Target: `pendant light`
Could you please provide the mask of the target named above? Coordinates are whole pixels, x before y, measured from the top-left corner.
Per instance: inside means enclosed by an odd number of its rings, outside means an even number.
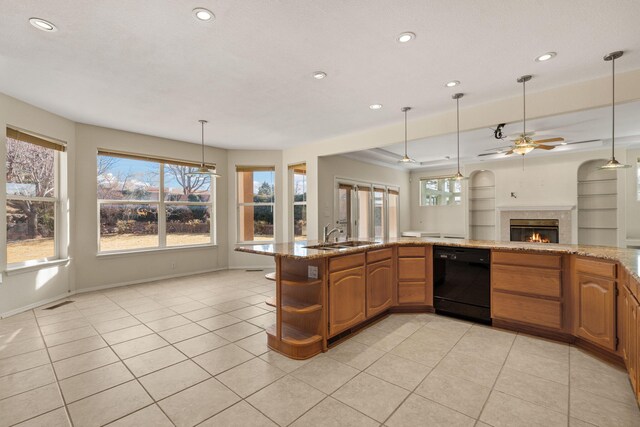
[[[452,95],[452,99],[456,99],[456,112],[457,134],[457,172],[454,176],[454,179],[459,180],[463,180],[468,179],[460,172],[460,137],[459,114],[459,99],[465,95],[462,93],[457,93]]]
[[[514,153],[519,154],[523,156],[529,153],[536,147],[532,144],[531,144],[527,138],[526,129],[526,83],[532,79],[532,75],[525,75],[517,79],[517,83],[522,83],[523,91],[523,132],[521,138],[515,142],[513,150]]]
[[[213,170],[209,169],[205,164],[204,157],[204,125],[209,121],[200,119],[199,122],[201,125],[201,142],[202,154],[200,166],[195,170],[188,172],[187,175],[209,175],[213,177],[218,178],[222,176],[220,175]]]
[[[416,161],[408,156],[407,149],[407,112],[412,109],[410,108],[412,107],[404,107],[400,110],[404,113],[404,156],[397,162],[407,164],[411,163],[415,163]]]
[[[612,142],[612,150],[611,159],[604,165],[600,167],[600,169],[607,170],[613,170],[626,168],[630,168],[630,165],[620,163],[616,160],[615,155],[615,60],[619,58],[623,55],[623,51],[616,51],[606,55],[603,59],[606,61],[612,61]]]

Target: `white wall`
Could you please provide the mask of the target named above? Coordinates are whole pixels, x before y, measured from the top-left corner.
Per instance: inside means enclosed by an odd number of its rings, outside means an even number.
[[[216,197],[216,211],[217,247],[152,250],[135,254],[97,255],[97,231],[98,227],[96,183],[96,156],[98,149],[106,149],[171,158],[198,161],[201,155],[199,145],[88,125],[77,124],[77,146],[76,187],[78,215],[75,225],[75,235],[79,250],[75,260],[78,289],[82,290],[142,281],[163,277],[180,275],[226,268],[228,259],[227,220],[227,213],[224,208],[227,203],[227,181],[229,177],[227,169],[227,150],[206,147],[205,156],[206,161],[215,163],[222,178],[218,179]]]
[[[634,148],[628,150],[626,154],[626,162],[633,167],[619,174],[619,180],[624,176],[626,184],[626,235],[625,237],[629,239],[640,239],[640,202],[637,193],[638,188],[637,184],[638,170],[638,159],[640,159],[640,148]]]
[[[474,171],[485,169],[495,173],[495,208],[526,206],[578,206],[577,173],[579,166],[587,161],[600,158],[607,159],[610,155],[608,148],[596,151],[567,153],[556,153],[542,157],[525,157],[524,170],[521,157],[515,157],[505,160],[480,162],[462,165],[466,177]],[[462,205],[426,207],[419,207],[419,179],[423,177],[443,176],[455,172],[451,170],[416,172],[411,173],[411,190],[412,194],[411,209],[411,226],[417,230],[455,234],[468,235],[468,198],[467,181],[463,185],[463,201]],[[625,225],[625,205],[629,206],[626,217],[631,218],[635,215],[640,215],[640,203],[632,203],[631,195],[632,191],[626,191],[624,174],[628,174],[629,186],[635,186],[634,169],[622,172],[610,172],[618,174],[618,227],[620,231],[619,245],[623,245]],[[572,243],[577,243],[577,210],[573,209],[572,218]],[[629,228],[627,234],[640,233],[640,226],[637,221],[629,221]],[[624,149],[619,149],[616,156],[622,163],[627,157]],[[496,222],[496,230],[499,231],[499,224]],[[517,197],[511,197],[512,191]]]
[[[409,189],[409,175],[407,171],[375,165],[340,156],[328,156],[318,158],[318,204],[319,208],[317,228],[318,235],[322,236],[322,229],[327,223],[334,227],[337,219],[335,215],[336,185],[336,178],[355,181],[394,186],[399,187],[400,197],[399,214],[400,232],[407,230],[410,225],[410,203],[411,195]]]
[[[55,299],[65,295],[75,289],[74,269],[76,249],[74,241],[68,238],[70,231],[63,227],[57,231],[62,244],[61,256],[72,260],[68,263],[35,270],[16,272],[10,274],[2,273],[2,282],[0,286],[0,315],[44,301]],[[63,206],[63,214],[67,219],[58,218],[59,224],[68,224],[74,222],[76,206],[74,202],[75,188],[75,159],[76,155],[75,126],[73,122],[0,93],[0,130],[4,131],[7,124],[48,137],[67,142],[66,160],[66,174],[60,177],[61,188],[68,193],[61,195],[63,199],[69,198],[70,202],[68,206]],[[0,191],[0,240],[3,244],[6,240],[6,199],[4,191]],[[0,188],[6,188],[6,162],[0,161]],[[6,159],[6,144],[2,143],[0,147],[0,159]],[[6,250],[0,250],[0,265],[6,265]]]
[[[237,187],[236,166],[275,166],[276,200],[275,205],[275,237],[277,242],[282,242],[285,232],[285,228],[283,220],[286,195],[288,192],[286,179],[287,171],[283,167],[281,151],[268,151],[228,150],[228,170],[227,191],[228,195],[227,204],[228,222],[227,226],[229,246],[228,264],[229,268],[274,268],[275,264],[273,258],[263,256],[237,252],[234,251],[238,240],[237,205]]]

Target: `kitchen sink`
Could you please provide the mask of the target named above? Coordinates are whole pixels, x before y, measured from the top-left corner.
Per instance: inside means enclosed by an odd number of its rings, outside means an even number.
[[[374,244],[379,242],[365,241],[345,241],[343,242],[329,243],[307,246],[304,247],[308,249],[325,250],[336,250],[364,246]]]

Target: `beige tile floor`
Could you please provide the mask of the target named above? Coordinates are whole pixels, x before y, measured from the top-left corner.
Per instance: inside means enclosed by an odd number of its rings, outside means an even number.
[[[265,297],[274,294],[274,283],[265,280],[261,272],[226,271],[72,296],[73,303],[51,310],[41,308],[0,320],[0,426],[95,426],[108,424],[116,426],[379,426],[574,426],[640,426],[640,417],[625,372],[574,347],[429,314],[392,315],[326,353],[307,361],[293,361],[267,349],[264,328],[275,321],[274,309],[264,304]]]

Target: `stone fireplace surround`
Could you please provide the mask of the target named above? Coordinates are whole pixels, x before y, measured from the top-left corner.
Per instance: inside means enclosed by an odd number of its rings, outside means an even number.
[[[559,244],[570,244],[572,241],[572,212],[576,206],[504,206],[497,208],[499,225],[499,231],[498,236],[501,241],[510,241],[510,219],[558,219],[559,223]]]

